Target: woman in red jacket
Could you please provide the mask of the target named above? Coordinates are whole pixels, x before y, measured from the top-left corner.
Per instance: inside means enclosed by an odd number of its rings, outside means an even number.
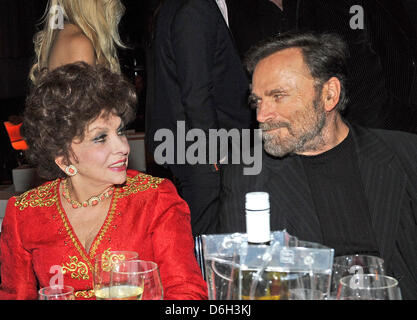
[[[137,251],[140,259],[155,261],[159,266],[165,299],[207,299],[207,289],[194,255],[188,206],[178,195],[172,183],[168,180],[157,178],[135,171],[127,170],[128,165],[129,145],[123,129],[134,116],[135,95],[131,85],[120,76],[103,67],[95,67],[82,63],[63,66],[41,76],[27,100],[23,126],[24,136],[29,146],[26,157],[37,166],[41,175],[51,181],[10,200],[3,223],[0,243],[1,255],[1,274],[0,299],[36,299],[39,287],[49,286],[58,269],[63,274],[64,284],[74,287],[75,297],[81,299],[94,299],[93,274],[94,258],[109,251],[122,250]]]

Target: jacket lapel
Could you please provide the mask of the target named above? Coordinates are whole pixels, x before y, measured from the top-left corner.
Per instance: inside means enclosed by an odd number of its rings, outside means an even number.
[[[358,127],[351,127],[356,145],[358,154],[359,166],[366,195],[368,202],[372,225],[374,233],[381,255],[387,260],[391,255],[393,248],[395,233],[398,223],[402,199],[406,185],[407,178],[404,172],[400,168],[394,153],[371,131]]]
[[[295,236],[302,240],[323,243],[322,234],[310,190],[301,161],[298,157],[289,157],[280,160],[272,158],[264,153],[266,170],[265,185],[272,196],[271,197],[271,228],[286,229],[290,234]]]

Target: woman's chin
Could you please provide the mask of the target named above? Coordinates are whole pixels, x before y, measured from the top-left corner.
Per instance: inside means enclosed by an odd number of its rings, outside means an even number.
[[[127,178],[127,174],[125,170],[123,173],[119,173],[116,178],[115,176],[114,179],[112,179],[113,184],[118,185],[124,184],[125,183]]]

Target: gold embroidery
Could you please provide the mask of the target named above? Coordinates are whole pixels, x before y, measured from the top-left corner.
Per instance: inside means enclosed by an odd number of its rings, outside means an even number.
[[[157,178],[150,175],[140,173],[133,177],[127,177],[126,185],[120,188],[116,188],[117,192],[114,193],[114,197],[112,200],[111,207],[109,212],[108,217],[98,237],[94,242],[90,250],[90,258],[94,257],[97,249],[109,228],[114,217],[117,205],[117,200],[127,196],[131,194],[136,193],[140,191],[144,191],[150,188],[156,189],[161,182],[165,179],[161,178]]]
[[[89,289],[91,290],[76,291],[75,293],[75,297],[78,298],[87,298],[85,299],[91,298],[95,296],[94,291],[95,290]]]
[[[111,248],[107,248],[109,249],[104,250],[102,254],[102,258],[104,258],[110,255]]]
[[[59,182],[59,178],[50,183],[27,191],[16,198],[15,206],[22,210],[28,207],[33,207],[31,208],[40,207],[50,207],[56,203],[58,198],[57,194],[58,193],[54,192],[56,186]]]
[[[164,178],[159,178],[149,175],[141,173],[133,177],[128,177],[127,180],[126,185],[118,189],[117,198],[122,198],[138,192],[142,192],[147,190],[150,188],[154,189],[158,188],[158,185],[163,182]]]
[[[103,262],[102,263],[102,267],[103,271],[105,271],[109,272],[111,269],[112,264],[117,262],[120,261],[124,261],[126,257],[122,254],[110,254],[110,248],[109,248],[102,253],[102,258],[101,258]]]
[[[71,272],[71,278],[74,279],[83,280],[87,280],[90,278],[88,274],[89,269],[85,263],[81,261],[79,263],[78,259],[79,258],[75,256],[71,257],[70,255],[70,262],[65,265],[62,266],[62,273],[64,274],[68,272]]]
[[[90,249],[90,252],[86,254],[85,250],[79,244],[71,229],[70,225],[59,202],[55,200],[57,204],[58,211],[64,224],[67,233],[80,254],[82,259],[87,262],[89,269],[94,270],[90,260],[94,258],[99,245],[110,227],[116,211],[117,204],[117,200],[138,192],[147,190],[150,188],[154,189],[158,188],[158,185],[163,182],[164,178],[157,178],[150,175],[140,173],[133,177],[127,177],[126,185],[120,188],[117,188],[111,201],[111,206],[107,217],[98,236],[93,243]],[[58,198],[58,194],[56,191],[54,197]],[[60,181],[58,179],[55,184]]]
[[[60,205],[57,205],[57,208],[62,220],[67,233],[69,236],[73,244],[80,254],[83,260],[87,262],[89,268],[90,268],[91,271],[93,268],[88,258],[85,254],[83,250],[79,245],[77,241],[77,240],[73,234],[66,218],[65,217],[63,210],[62,210]]]
[[[98,237],[94,242],[90,250],[90,258],[94,258],[95,256],[96,251],[99,245],[110,226],[113,219],[114,213],[116,209],[117,202],[113,197],[110,210],[107,218]]]
[[[57,208],[65,227],[66,231],[82,258],[82,259],[86,261],[90,269],[93,270],[93,267],[88,257],[85,253],[85,251],[79,244],[75,236],[72,231],[69,223],[65,215],[64,211],[58,203]],[[99,244],[107,231],[112,221],[114,213],[116,206],[116,202],[113,197],[111,207],[105,222],[97,239],[93,243],[92,247],[91,247],[89,255],[91,259],[94,258],[97,249]]]

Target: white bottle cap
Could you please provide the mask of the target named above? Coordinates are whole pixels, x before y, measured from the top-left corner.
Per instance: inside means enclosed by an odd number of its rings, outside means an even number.
[[[269,194],[266,192],[249,192],[251,193],[246,193],[245,200],[246,198],[245,209],[248,210],[265,210],[270,208],[269,198]]]
[[[246,194],[246,201],[245,205],[246,213],[246,227],[248,238],[248,242],[255,243],[264,243],[270,241],[270,215],[269,194],[265,192],[252,192]]]

